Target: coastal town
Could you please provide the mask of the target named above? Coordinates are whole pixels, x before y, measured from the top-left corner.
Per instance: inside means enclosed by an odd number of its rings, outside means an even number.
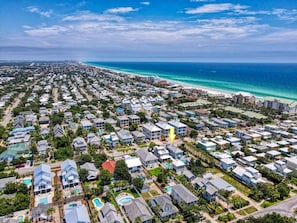
[[[38,62],[0,63],[0,222],[6,223],[34,222],[101,223],[200,222],[243,222],[251,216],[264,219],[267,214],[297,218],[297,101],[273,97],[257,98],[248,92],[239,92],[229,95],[171,82],[155,76],[140,76],[92,66],[76,62]]]

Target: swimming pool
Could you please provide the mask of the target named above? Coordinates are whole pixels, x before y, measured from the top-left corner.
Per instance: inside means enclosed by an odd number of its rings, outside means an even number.
[[[171,169],[172,169],[172,164],[170,163],[166,163],[165,166],[166,168]]]
[[[78,205],[76,203],[72,203],[70,204],[69,204],[68,208],[70,209],[76,207]]]
[[[76,193],[80,193],[82,191],[78,188],[76,189],[75,190]]]
[[[166,192],[169,194],[171,194],[172,190],[172,187],[170,186],[166,186],[168,187],[165,187]]]
[[[120,205],[124,205],[123,204],[128,202],[134,199],[133,197],[129,196],[125,197],[124,197],[118,200],[118,202]]]
[[[23,182],[23,184],[27,185],[25,186],[30,186],[31,184],[31,179],[27,178],[29,179],[24,179]]]
[[[93,203],[96,208],[101,208],[103,206],[103,202],[99,199],[101,198],[95,198],[94,200],[93,198]]]
[[[24,217],[22,216],[18,216],[17,219],[18,223],[20,223],[24,221]]]
[[[48,204],[48,198],[46,197],[42,198],[39,199],[39,204]]]

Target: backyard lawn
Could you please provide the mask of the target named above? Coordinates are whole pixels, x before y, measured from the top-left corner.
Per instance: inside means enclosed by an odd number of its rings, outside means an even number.
[[[227,182],[233,186],[238,190],[243,193],[247,196],[249,195],[251,190],[248,187],[234,179],[231,176],[225,175],[221,178],[223,179]]]
[[[155,168],[150,170],[148,170],[148,173],[152,176],[159,176],[157,175],[161,172],[161,168],[159,167]]]

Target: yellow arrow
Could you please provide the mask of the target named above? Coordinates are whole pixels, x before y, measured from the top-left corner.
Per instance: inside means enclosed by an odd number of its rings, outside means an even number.
[[[174,127],[170,127],[170,129],[168,130],[170,130],[168,135],[171,143],[173,143],[175,139],[176,134],[175,136],[174,131]]]

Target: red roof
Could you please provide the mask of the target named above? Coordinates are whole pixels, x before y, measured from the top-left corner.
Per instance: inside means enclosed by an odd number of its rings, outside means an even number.
[[[113,160],[109,160],[111,161],[106,161],[102,163],[102,168],[108,171],[109,171],[112,175],[115,169],[115,161]]]

